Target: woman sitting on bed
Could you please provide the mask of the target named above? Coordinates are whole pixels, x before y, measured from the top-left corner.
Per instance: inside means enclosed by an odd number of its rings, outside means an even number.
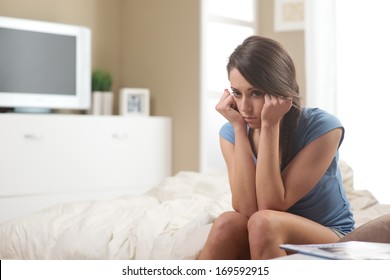
[[[344,128],[336,117],[322,110],[313,108],[301,108],[294,64],[291,58],[280,44],[270,39],[258,36],[253,36],[246,39],[230,56],[227,69],[232,91],[226,90],[215,109],[229,121],[220,130],[220,144],[227,167],[232,195],[232,204],[235,211],[222,213],[214,223],[198,259],[268,259],[286,255],[285,251],[280,249],[279,245],[285,243],[303,244],[336,242],[354,228],[354,221],[344,189],[338,163],[338,149],[343,140]]]

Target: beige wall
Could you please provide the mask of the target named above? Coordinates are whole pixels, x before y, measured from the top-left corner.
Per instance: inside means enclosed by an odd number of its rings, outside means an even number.
[[[180,170],[198,170],[199,138],[199,131],[200,69],[200,54],[199,49],[200,43],[199,0],[133,0],[124,1],[122,19],[123,37],[122,62],[122,85],[126,86],[151,88],[151,113],[154,115],[171,116],[173,121],[173,169],[174,173]]]
[[[0,0],[0,15],[90,26],[93,34],[93,69],[102,68],[111,72],[114,80],[113,89],[116,95],[121,87],[146,87],[151,89],[151,114],[173,117],[173,173],[183,170],[198,170],[199,158],[200,55],[200,0],[8,0]],[[274,38],[284,44],[295,60],[302,92],[304,92],[304,55],[303,31],[274,33],[273,28],[273,1],[259,0],[259,34]],[[115,113],[118,113],[118,96],[115,97]]]

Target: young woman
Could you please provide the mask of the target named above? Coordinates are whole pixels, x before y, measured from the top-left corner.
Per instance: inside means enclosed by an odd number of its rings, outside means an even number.
[[[232,196],[232,204],[234,211],[221,214],[214,222],[204,247],[198,259],[268,259],[286,255],[285,251],[279,248],[280,243],[319,243],[336,242],[354,228],[354,221],[344,189],[338,163],[338,149],[343,139],[344,129],[336,117],[322,110],[313,108],[301,108],[294,64],[291,58],[281,45],[273,40],[258,36],[248,37],[231,55],[227,67],[231,90],[225,90],[215,109],[229,121],[220,130],[220,144],[227,167]]]

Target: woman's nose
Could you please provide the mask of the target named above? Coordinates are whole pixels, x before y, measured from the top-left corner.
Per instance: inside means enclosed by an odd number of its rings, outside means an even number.
[[[249,98],[245,97],[243,97],[241,101],[240,111],[244,113],[249,113],[251,109],[251,104]]]

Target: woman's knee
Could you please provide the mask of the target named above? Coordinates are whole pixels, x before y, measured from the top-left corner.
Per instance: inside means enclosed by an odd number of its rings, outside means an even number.
[[[247,222],[248,222],[247,218],[243,215],[233,211],[229,211],[231,212],[226,212],[221,214],[214,222],[212,227],[212,231],[217,234],[220,238],[221,237],[225,235],[234,235],[247,229]]]
[[[248,222],[248,231],[250,235],[255,235],[265,239],[268,237],[273,239],[279,232],[279,228],[278,230],[280,212],[272,210],[260,210],[251,216]]]
[[[237,212],[231,211],[227,212],[225,212],[220,215],[216,220],[214,224],[223,229],[229,228],[231,227],[235,228],[240,227],[246,227],[248,220],[245,216]]]
[[[282,212],[271,210],[262,210],[253,214],[250,218],[248,222],[248,238],[250,246],[251,258],[254,259],[267,259],[272,258],[283,255],[285,253],[279,249],[279,244],[281,244],[283,240]]]
[[[225,212],[218,217],[213,224],[205,245],[200,255],[200,259],[226,259],[249,258],[249,248],[247,226],[248,219],[243,215],[233,211],[231,212]]]

